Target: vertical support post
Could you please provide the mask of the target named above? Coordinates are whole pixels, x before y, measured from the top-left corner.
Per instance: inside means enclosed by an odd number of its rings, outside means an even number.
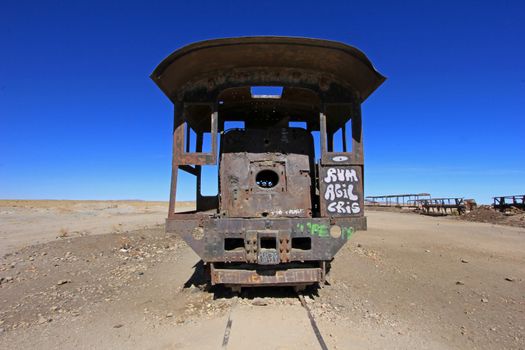
[[[321,167],[320,167],[323,158],[327,152],[326,135],[326,116],[324,113],[324,105],[321,106],[322,112],[321,110],[319,118],[320,132],[320,140],[321,144],[320,151],[321,149],[319,168],[317,169],[320,177],[321,171]],[[326,212],[326,203],[323,199],[321,194],[319,197],[319,211],[323,216]],[[321,181],[319,181],[319,191],[321,191]]]
[[[178,171],[178,159],[183,151],[184,149],[184,133],[183,110],[183,102],[178,102],[174,104],[175,109],[174,112],[173,145],[172,146],[172,171],[171,175],[170,196],[168,218],[171,218],[175,212],[176,202],[177,183]]]
[[[342,148],[343,152],[348,152],[347,146],[346,133],[346,124],[343,124],[341,128],[342,130]],[[352,121],[347,121],[347,123],[350,122]]]
[[[213,154],[215,158],[215,163],[217,159],[218,149],[217,143],[218,121],[218,105],[219,104],[215,103],[212,108],[213,108],[211,118],[211,131],[212,141],[211,139],[212,147],[212,154]]]
[[[191,145],[191,128],[188,122],[187,121],[184,123],[185,131],[185,151],[186,153],[190,153]]]
[[[205,164],[216,164],[218,151],[217,141],[218,115],[218,104],[216,103],[210,106],[210,117],[211,147],[211,151]],[[208,197],[202,195],[202,177],[203,165],[195,165],[197,186],[196,184],[196,201],[197,199],[196,207],[197,211],[204,211],[213,208],[218,208],[218,204],[217,197],[212,203]],[[197,139],[196,152],[201,153],[203,149],[204,131],[197,132]]]
[[[326,137],[327,139],[326,120],[326,116],[323,111],[320,114],[320,131],[321,151],[321,159],[327,152],[327,142]]]
[[[362,133],[362,127],[361,106],[358,100],[356,99],[354,104],[354,114],[352,117],[352,152],[354,155],[354,161],[360,164],[364,164],[363,146]],[[363,179],[364,177],[364,170],[363,172]]]
[[[202,172],[202,166],[200,165],[195,165],[196,173],[196,207],[197,211],[200,209],[202,200],[201,190]],[[203,144],[203,132],[199,132],[197,133],[196,144],[196,152],[202,152]]]

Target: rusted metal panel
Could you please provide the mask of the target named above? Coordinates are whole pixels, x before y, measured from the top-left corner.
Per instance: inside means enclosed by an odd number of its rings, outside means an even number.
[[[284,67],[311,71],[339,77],[355,87],[363,101],[386,79],[380,73],[375,70],[372,64],[362,52],[355,48],[345,44],[332,41],[304,38],[278,37],[242,37],[211,40],[194,43],[176,51],[161,62],[151,75],[152,79],[169,98],[175,101],[178,92],[197,77],[205,77],[207,84],[210,88],[216,84],[215,80],[221,80],[223,71],[242,68],[246,69],[262,67],[267,67],[274,71]],[[255,83],[262,83],[254,80],[255,74],[251,72],[246,75]],[[319,84],[323,85],[322,79]]]
[[[290,262],[291,260],[291,251],[292,247],[291,240],[291,233],[289,232],[279,232],[277,237],[278,239],[278,246],[280,262],[285,263]]]
[[[222,155],[221,159],[220,182],[221,186],[220,203],[220,212],[230,217],[277,217],[281,216],[294,217],[312,217],[311,190],[312,183],[310,163],[307,155],[267,153],[263,154],[255,153],[227,153]],[[258,178],[261,174],[265,177]],[[272,176],[275,180],[271,182]]]
[[[315,218],[284,218],[262,219],[222,218],[204,217],[189,219],[193,214],[183,215],[184,219],[170,219],[166,221],[167,232],[180,235],[196,253],[208,262],[219,262],[223,261],[236,262],[257,263],[261,246],[261,237],[275,237],[275,249],[279,256],[281,262],[304,261],[330,261],[356,230],[366,229],[366,217]],[[240,240],[238,245],[227,247],[227,241]]]
[[[323,281],[324,276],[321,268],[296,268],[284,270],[257,270],[225,269],[211,268],[211,276],[212,284],[221,284],[243,286],[261,286],[270,285],[279,286],[296,285],[318,283]]]

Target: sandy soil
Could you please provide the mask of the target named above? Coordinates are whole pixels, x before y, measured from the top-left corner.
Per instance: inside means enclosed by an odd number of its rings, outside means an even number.
[[[209,289],[204,282],[198,257],[177,237],[166,237],[160,225],[127,232],[62,238],[35,245],[26,237],[18,241],[24,248],[7,252],[0,262],[0,348],[13,349],[42,348],[77,349],[217,349],[221,347],[228,317],[232,323],[228,349],[320,349],[305,312],[291,290],[285,288],[246,290],[239,298],[220,288]],[[369,231],[356,233],[333,262],[328,286],[307,292],[307,301],[330,349],[525,349],[525,229],[402,213],[368,211]]]
[[[168,202],[125,201],[72,201],[50,200],[35,201],[25,200],[0,200],[0,256],[13,249],[19,249],[28,244],[33,244],[51,241],[59,237],[70,237],[115,232],[121,232],[134,230],[164,223],[168,208]],[[194,204],[189,202],[180,202],[180,210],[193,208]]]

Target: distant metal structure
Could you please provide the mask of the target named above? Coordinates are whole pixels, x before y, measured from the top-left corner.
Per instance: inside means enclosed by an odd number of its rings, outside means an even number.
[[[493,197],[493,205],[494,209],[499,211],[504,212],[509,209],[514,208],[525,210],[525,195],[511,195],[509,196],[501,196]]]
[[[430,199],[431,195],[428,193],[420,193],[416,194],[395,194],[391,195],[371,196],[366,196],[366,204],[370,206],[389,207],[405,207],[414,208],[418,206],[417,201],[424,199]]]
[[[468,198],[470,199],[465,198],[464,201],[466,208],[467,211],[472,211],[478,207],[476,200],[472,198]]]
[[[421,210],[423,214],[430,215],[443,215],[456,214],[461,215],[465,214],[466,210],[466,206],[463,198],[455,197],[450,197],[448,198],[441,198],[421,199],[416,201]]]
[[[174,105],[173,149],[171,191],[166,233],[180,235],[201,258],[209,268],[212,284],[223,284],[237,290],[244,286],[289,285],[299,288],[324,281],[328,263],[356,230],[365,230],[363,172],[364,163],[362,133],[361,104],[386,80],[360,50],[345,44],[317,39],[281,37],[245,37],[202,41],[179,49],[162,61],[150,76]],[[175,211],[180,170],[194,175],[196,187],[196,211],[181,213]],[[218,195],[204,196],[201,191],[204,166],[217,166],[211,169],[218,178]],[[256,87],[279,88],[278,94],[254,93]],[[228,127],[229,122],[239,126]]]

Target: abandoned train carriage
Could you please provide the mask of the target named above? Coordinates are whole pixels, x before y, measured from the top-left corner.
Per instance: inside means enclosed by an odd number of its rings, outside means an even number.
[[[210,268],[212,284],[223,284],[238,289],[245,286],[288,285],[300,287],[325,281],[326,266],[355,230],[365,230],[363,187],[363,159],[361,104],[384,80],[364,54],[355,48],[341,43],[316,39],[277,37],[245,37],[198,42],[175,51],[156,68],[151,77],[175,106],[171,193],[166,229],[168,234],[179,234]],[[177,177],[180,170],[194,175],[196,180],[196,211],[176,213]],[[218,195],[206,196],[201,194],[202,167],[218,164]],[[256,95],[251,88],[263,86],[282,87],[281,93]],[[225,125],[232,121],[241,127],[228,130]]]

